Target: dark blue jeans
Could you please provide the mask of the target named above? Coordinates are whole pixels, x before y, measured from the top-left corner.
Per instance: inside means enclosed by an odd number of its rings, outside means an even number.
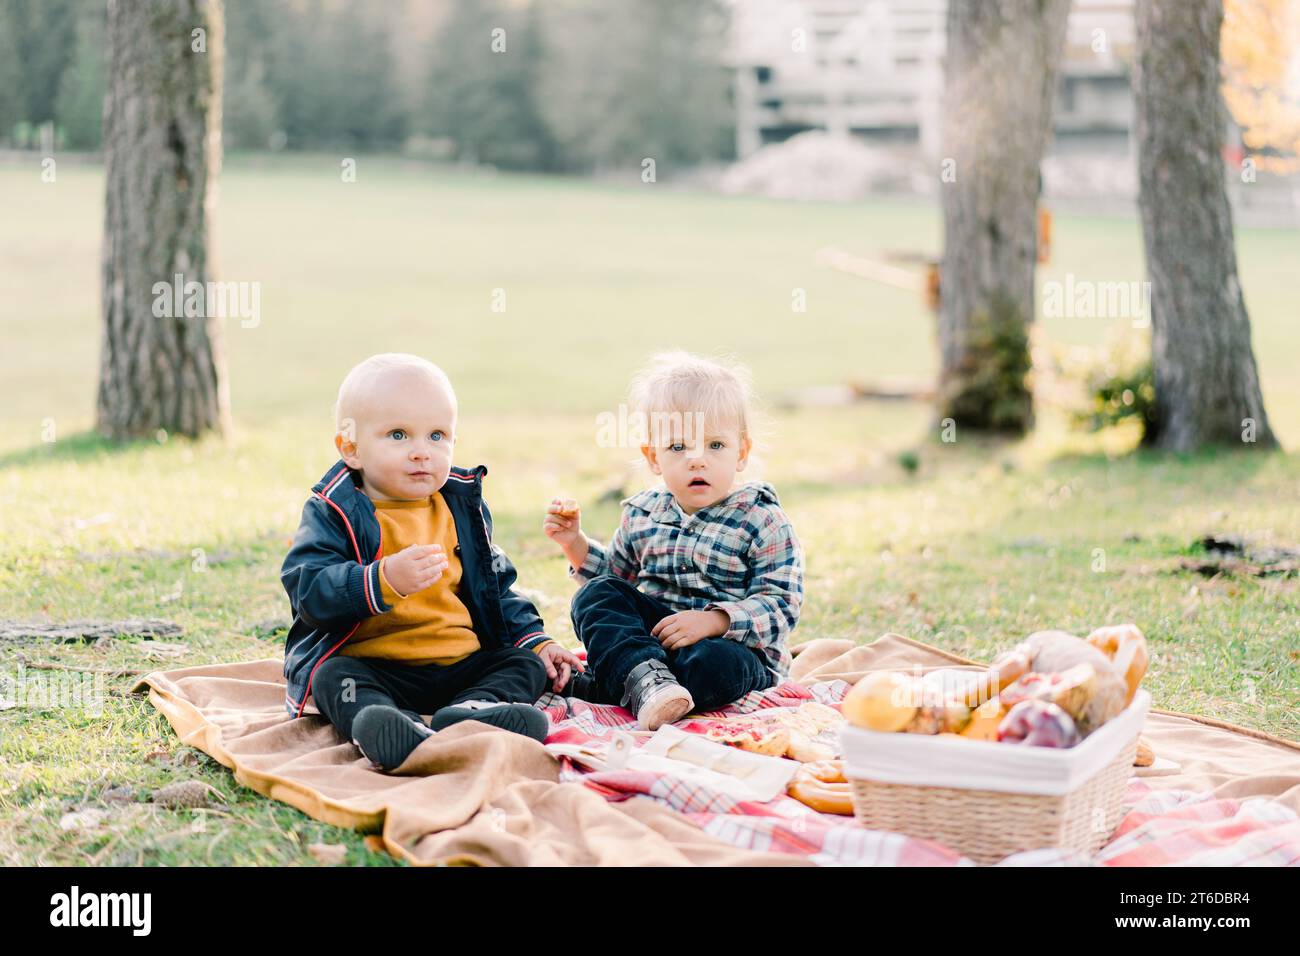
[[[670,606],[639,591],[634,585],[611,574],[590,580],[573,597],[570,614],[576,634],[588,651],[588,667],[606,701],[617,703],[623,696],[625,679],[634,666],[653,658],[664,662],[693,697],[697,711],[720,709],[752,691],[771,687],[772,676],[761,653],[735,641],[719,637],[705,639],[675,652],[665,650],[650,631],[657,622],[674,612]]]

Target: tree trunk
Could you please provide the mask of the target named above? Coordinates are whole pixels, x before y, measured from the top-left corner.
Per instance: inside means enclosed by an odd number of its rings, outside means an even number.
[[[103,129],[106,170],[106,204],[103,258],[103,330],[97,414],[97,431],[110,438],[161,437],[163,432],[196,436],[208,430],[229,431],[229,403],[219,315],[210,315],[209,297],[191,294],[214,278],[215,261],[208,249],[220,155],[223,24],[221,0],[108,0],[106,92]]]
[[[1034,316],[1034,281],[1037,251],[1037,205],[1040,189],[1039,165],[1049,137],[1060,61],[1064,45],[1069,0],[951,0],[948,4],[941,183],[945,235],[940,278],[939,342],[941,357],[939,416],[976,429],[1024,432],[1033,424],[1032,398],[1027,378],[1030,367],[1028,331]]]
[[[1151,294],[1152,349],[1156,419],[1145,440],[1167,450],[1187,451],[1206,445],[1252,442],[1268,447],[1276,445],[1263,404],[1251,342],[1250,325],[1237,273],[1232,220],[1221,153],[1225,125],[1220,89],[1220,29],[1223,17],[1222,0],[1138,0],[1136,7],[1137,62],[1135,72],[1136,110],[1135,134],[1139,148],[1140,205]]]

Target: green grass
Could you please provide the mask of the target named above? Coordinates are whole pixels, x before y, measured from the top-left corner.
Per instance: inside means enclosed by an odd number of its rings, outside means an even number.
[[[0,263],[7,303],[0,375],[0,618],[163,616],[182,625],[188,654],[173,661],[146,658],[148,641],[119,641],[101,650],[53,643],[0,644],[0,672],[13,673],[20,659],[87,668],[141,670],[279,655],[282,638],[257,628],[288,613],[277,570],[309,486],[333,460],[329,412],[339,380],[350,364],[377,350],[420,351],[448,369],[462,401],[460,464],[484,463],[498,533],[557,638],[572,643],[564,562],[539,532],[544,503],[561,490],[584,500],[588,530],[604,537],[618,518],[615,503],[595,503],[603,491],[648,481],[623,450],[597,447],[595,414],[616,409],[631,371],[655,348],[729,349],[750,365],[770,415],[762,473],[775,483],[807,549],[808,599],[796,636],[870,639],[891,630],[981,659],[1036,629],[1137,621],[1155,652],[1147,683],[1157,707],[1205,714],[1300,740],[1300,608],[1296,579],[1206,578],[1166,569],[1204,531],[1249,533],[1276,544],[1300,544],[1300,458],[1252,451],[1181,458],[1129,453],[1130,435],[1073,435],[1053,408],[1027,442],[932,441],[929,409],[910,402],[782,411],[778,400],[793,388],[887,375],[928,376],[935,366],[932,319],[915,296],[817,267],[816,250],[832,243],[866,255],[887,250],[934,252],[940,239],[936,209],[904,200],[837,206],[719,198],[660,185],[626,188],[530,177],[488,177],[362,158],[357,184],[341,184],[335,158],[228,160],[217,222],[222,278],[261,282],[261,325],[225,324],[237,432],[231,442],[175,440],[111,447],[91,436],[98,340],[98,263],[102,172],[61,163],[57,185],[40,185],[38,168],[0,167]],[[345,843],[351,863],[385,864],[360,839],[237,786],[227,770],[185,747],[124,677],[110,678],[102,717],[65,709],[0,711],[0,861],[8,863],[312,863],[308,843]],[[1300,442],[1300,344],[1287,271],[1300,256],[1295,233],[1241,231],[1238,250],[1268,409],[1283,443]],[[1134,221],[1057,217],[1051,278],[1142,279],[1141,241]],[[222,812],[169,811],[144,802],[108,805],[102,791],[121,784],[142,793],[188,777],[208,781],[224,795]],[[1066,318],[1044,324],[1052,343],[1097,344],[1107,323]],[[100,825],[61,830],[61,814],[91,806],[110,811]],[[807,289],[809,312],[790,313],[791,289]],[[492,289],[506,289],[507,312],[489,311]],[[915,452],[915,474],[899,463]]]

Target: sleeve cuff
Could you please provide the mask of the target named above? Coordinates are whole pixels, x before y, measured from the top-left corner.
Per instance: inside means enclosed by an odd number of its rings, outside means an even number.
[[[569,571],[569,576],[579,578],[585,581],[598,576],[605,557],[605,548],[588,537],[588,553],[581,566],[577,568],[570,566]]]
[[[393,588],[386,577],[384,565],[386,558],[380,558],[378,572],[382,597],[390,605],[395,604],[399,601],[405,599],[408,595],[401,594]]]
[[[553,641],[542,632],[532,632],[515,641],[515,647],[536,652],[542,647]]]
[[[353,564],[349,574],[348,589],[352,600],[358,612],[358,619],[385,613],[391,609],[391,604],[385,601],[380,582],[379,573],[380,560],[367,564]]]
[[[742,640],[750,629],[749,617],[742,606],[733,602],[710,602],[702,610],[720,610],[727,614],[732,626],[720,637],[732,640]]]

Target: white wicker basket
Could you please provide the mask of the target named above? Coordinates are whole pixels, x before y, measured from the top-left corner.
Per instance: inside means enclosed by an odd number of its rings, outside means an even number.
[[[1119,822],[1125,785],[1130,777],[1138,738],[1150,706],[1150,694],[1140,689],[1129,707],[1072,748],[1061,749],[901,733],[880,733],[846,725],[840,730],[846,777],[850,781],[856,820],[865,826],[937,841],[979,863],[994,863],[1013,853],[1050,846],[1093,853],[1107,842]]]

